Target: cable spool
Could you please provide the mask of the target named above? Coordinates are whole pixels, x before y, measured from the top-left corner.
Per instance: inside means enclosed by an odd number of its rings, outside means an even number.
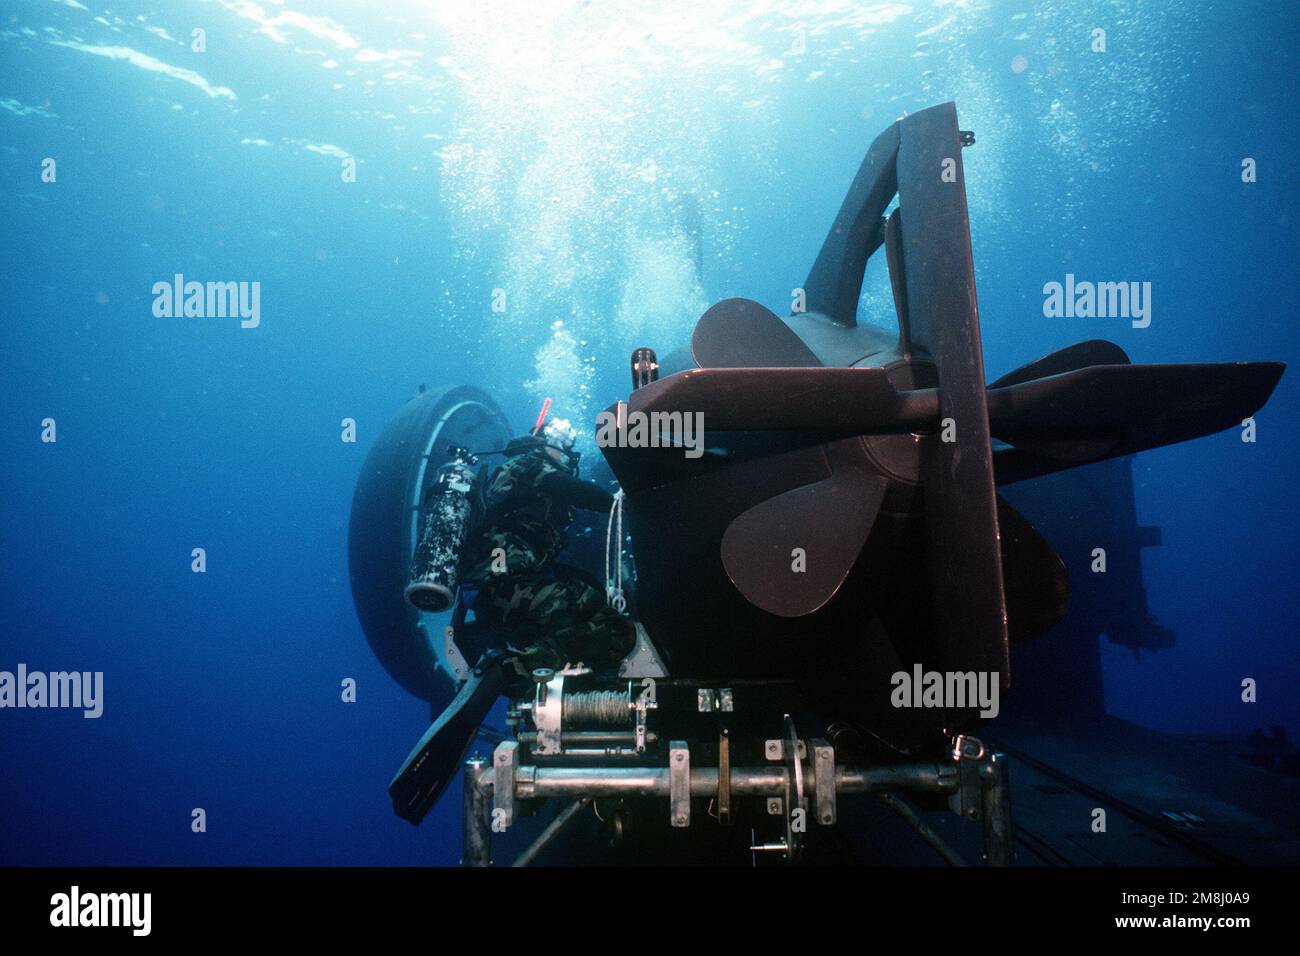
[[[563,693],[562,723],[566,730],[614,729],[632,725],[631,693],[627,690],[623,691],[595,690]]]

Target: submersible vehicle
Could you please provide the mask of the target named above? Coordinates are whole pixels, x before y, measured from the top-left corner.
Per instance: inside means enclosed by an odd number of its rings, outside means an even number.
[[[442,584],[429,610],[404,600],[418,546],[429,536],[431,503],[467,490],[488,465],[473,452],[504,447],[513,430],[488,392],[463,384],[432,390],[409,402],[372,447],[358,481],[350,524],[349,562],[354,601],[368,642],[394,681],[429,703],[434,720],[390,785],[396,813],[418,823],[463,767],[464,863],[487,864],[497,846],[532,837],[520,859],[563,859],[565,845],[586,862],[861,860],[851,836],[872,825],[859,811],[868,794],[945,859],[959,859],[932,813],[947,807],[978,837],[986,863],[1010,863],[1015,845],[1007,755],[982,738],[978,703],[941,694],[919,707],[898,705],[898,674],[937,675],[951,687],[984,676],[1004,695],[1012,688],[1012,648],[1054,629],[1070,603],[1070,578],[1057,551],[998,490],[1099,462],[1112,462],[1093,503],[1120,516],[1112,535],[1118,552],[1133,556],[1157,536],[1135,524],[1128,455],[1237,426],[1265,405],[1285,366],[1272,362],[1137,366],[1112,342],[1087,341],[1053,353],[985,384],[961,150],[975,144],[947,102],[895,121],[871,144],[803,286],[807,310],[783,319],[750,299],[725,299],[700,317],[687,352],[651,342],[633,356],[633,390],[607,410],[619,419],[643,414],[667,429],[682,416],[702,414],[707,430],[703,454],[688,456],[670,440],[601,448],[619,487],[637,571],[628,609],[640,623],[638,646],[614,673],[575,667],[517,677],[506,654]],[[893,293],[897,333],[856,320],[868,260],[882,250]],[[1135,647],[1159,647],[1171,637],[1148,615],[1139,581],[1120,605],[1131,621],[1110,635]],[[505,730],[481,726],[504,696]],[[495,744],[489,755],[463,761],[477,737]]]

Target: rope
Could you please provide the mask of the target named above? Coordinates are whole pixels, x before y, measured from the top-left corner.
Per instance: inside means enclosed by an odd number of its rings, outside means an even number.
[[[607,526],[605,553],[605,575],[607,604],[620,613],[624,613],[626,609],[626,598],[623,592],[623,552],[622,509],[624,497],[624,492],[620,488],[614,495]],[[613,534],[617,535],[617,546],[611,547]],[[614,559],[614,572],[611,577],[611,554]]]

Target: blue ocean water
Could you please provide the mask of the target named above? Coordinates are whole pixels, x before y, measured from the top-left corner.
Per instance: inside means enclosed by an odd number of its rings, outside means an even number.
[[[522,430],[544,395],[581,422],[625,391],[630,349],[680,345],[710,302],[741,294],[786,314],[869,142],[897,116],[951,99],[978,141],[964,156],[988,377],[1087,337],[1114,340],[1138,362],[1289,360],[1296,356],[1296,73],[1300,10],[1293,2],[644,3],[556,2],[62,2],[11,3],[0,17],[0,193],[5,251],[0,340],[0,669],[103,671],[105,711],[0,710],[0,864],[417,864],[454,862],[460,847],[456,800],[445,800],[417,831],[393,816],[384,787],[427,721],[427,708],[388,679],[363,641],[347,585],[346,536],[351,493],[369,445],[420,384],[471,383],[490,390]],[[1243,733],[1275,723],[1300,737],[1294,488],[1300,391],[1293,369],[1258,417],[1255,443],[1233,431],[1140,455],[1134,467],[1139,520],[1163,528],[1163,545],[1143,555],[1150,606],[1179,643],[1153,655],[1102,644],[1108,712],[1169,733]],[[1151,282],[1151,322],[1043,316],[1043,286],[1066,277]],[[260,284],[256,328],[232,318],[158,317],[154,285],[175,277]],[[892,323],[888,286],[877,268],[864,288],[863,311]],[[1242,678],[1258,680],[1258,703],[1240,702]],[[192,809],[207,811],[207,832],[191,832]],[[192,549],[206,550],[206,573],[191,572]],[[344,679],[357,681],[356,703],[340,700]],[[343,419],[356,421],[357,442],[341,441]]]

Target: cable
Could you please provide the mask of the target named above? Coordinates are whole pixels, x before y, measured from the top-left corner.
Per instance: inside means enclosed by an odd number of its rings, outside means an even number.
[[[625,612],[627,603],[623,590],[623,550],[622,511],[624,492],[620,489],[614,494],[607,526],[605,553],[605,576],[607,604],[621,614]],[[610,569],[611,555],[614,559],[614,572],[612,577]],[[617,547],[612,547],[612,537],[616,533]]]

